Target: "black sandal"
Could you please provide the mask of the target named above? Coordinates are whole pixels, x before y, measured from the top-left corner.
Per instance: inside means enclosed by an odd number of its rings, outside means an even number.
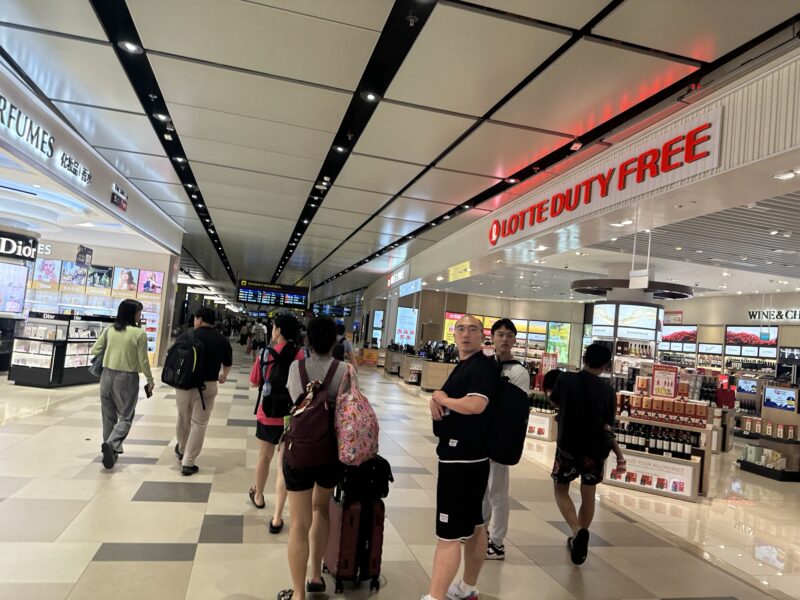
[[[321,593],[326,591],[326,584],[323,578],[321,582],[317,582],[307,581],[306,588],[306,593]]]
[[[252,503],[257,509],[261,509],[265,508],[266,504],[264,499],[260,505],[258,504],[257,504],[255,500],[256,490],[255,486],[254,486],[250,488],[249,492],[249,496]]]
[[[277,526],[273,524],[273,519],[270,519],[269,524],[268,522],[268,527],[270,534],[280,534],[284,526],[284,523],[282,519],[280,525],[277,525]]]
[[[287,589],[279,592],[276,598],[276,600],[291,600],[293,597],[293,589]]]

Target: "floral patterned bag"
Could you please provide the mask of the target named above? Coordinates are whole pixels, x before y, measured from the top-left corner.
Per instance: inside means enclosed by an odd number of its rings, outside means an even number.
[[[353,366],[347,363],[347,372],[342,379],[337,398],[335,418],[335,430],[338,446],[339,461],[348,466],[357,466],[377,455],[379,446],[379,426],[377,417],[366,396],[361,392]]]

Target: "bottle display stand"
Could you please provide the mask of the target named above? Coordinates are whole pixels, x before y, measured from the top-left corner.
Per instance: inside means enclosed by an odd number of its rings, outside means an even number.
[[[533,409],[530,414],[528,424],[527,437],[530,438],[550,442],[554,442],[557,438],[557,426],[556,414],[547,414]]]
[[[612,456],[606,462],[604,483],[643,492],[694,502],[699,501],[705,461],[695,455],[688,459],[676,458],[623,448],[623,453],[627,462],[627,472],[618,473]]]
[[[456,363],[449,363],[429,361],[425,360],[422,364],[421,380],[420,384],[423,391],[432,392],[441,388],[455,367]]]

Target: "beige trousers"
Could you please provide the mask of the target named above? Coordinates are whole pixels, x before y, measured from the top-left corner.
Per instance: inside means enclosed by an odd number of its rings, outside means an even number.
[[[203,409],[200,393],[198,389],[188,390],[176,389],[176,400],[178,415],[176,429],[179,448],[183,455],[182,466],[194,466],[196,459],[201,452],[207,427],[218,391],[218,381],[207,381],[202,396],[206,409]]]

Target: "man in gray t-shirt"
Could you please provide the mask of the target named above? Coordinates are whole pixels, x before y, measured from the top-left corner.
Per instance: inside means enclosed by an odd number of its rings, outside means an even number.
[[[501,560],[505,558],[504,538],[508,531],[509,511],[509,466],[490,461],[490,469],[489,480],[483,506],[483,513],[488,524],[489,540],[486,557],[490,560]],[[491,328],[496,360],[500,363],[502,370],[502,377],[507,377],[509,381],[527,393],[530,388],[530,375],[527,369],[513,357],[511,350],[515,344],[517,332],[511,319],[503,318],[494,323]],[[496,401],[501,402],[505,399],[497,397]]]

